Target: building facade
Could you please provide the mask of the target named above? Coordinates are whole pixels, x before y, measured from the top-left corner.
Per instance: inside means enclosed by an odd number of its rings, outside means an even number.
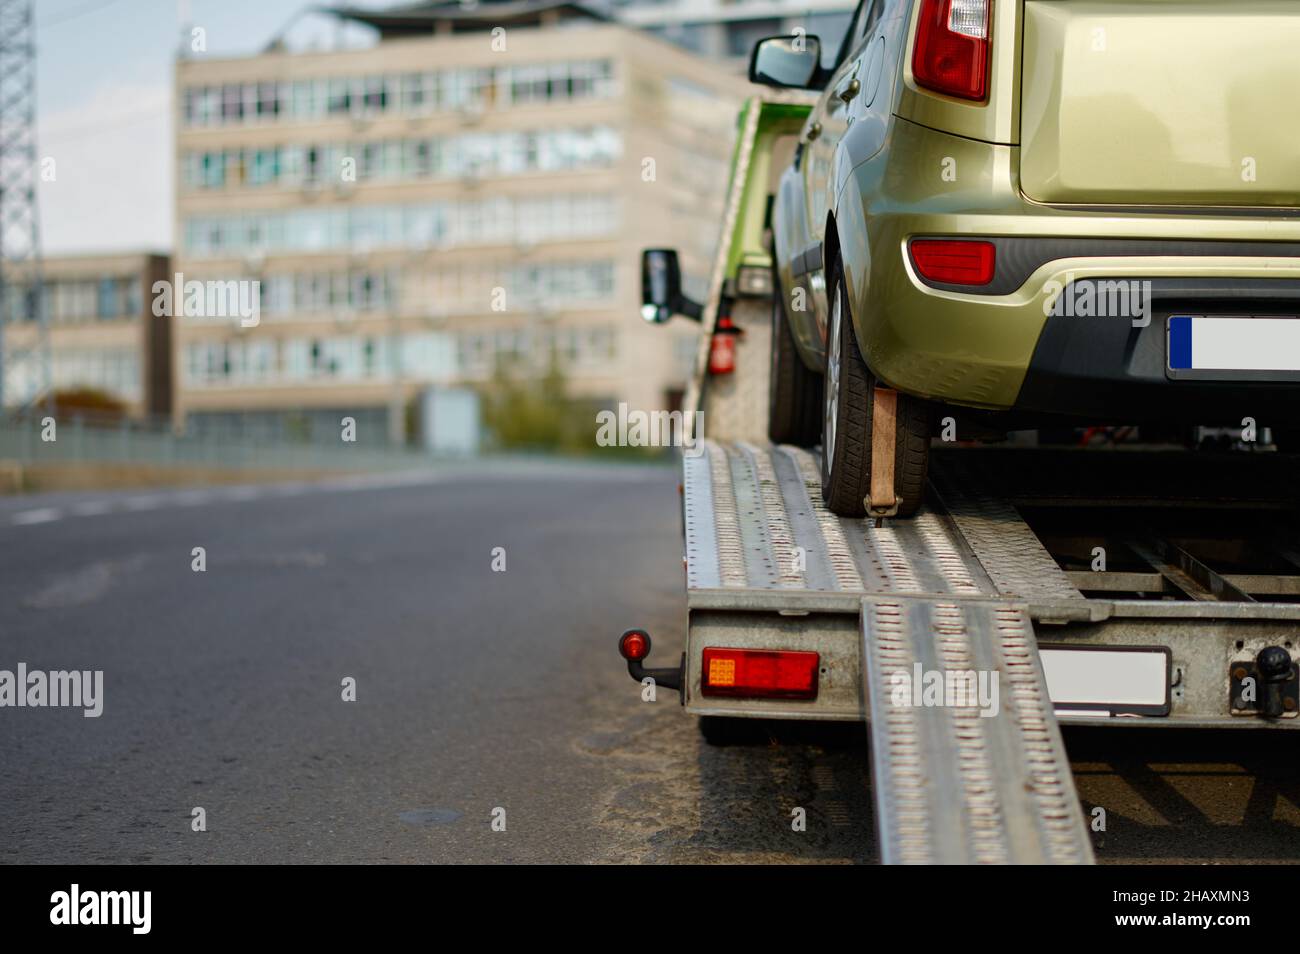
[[[620,19],[711,59],[729,61],[738,69],[744,69],[757,40],[774,35],[789,35],[798,30],[820,37],[829,63],[843,38],[856,5],[853,0],[697,0],[613,0],[613,7]]]
[[[169,417],[174,411],[172,322],[167,315],[155,315],[152,306],[154,284],[170,275],[170,263],[167,255],[144,252],[49,256],[41,264],[43,295],[41,305],[47,314],[50,382],[56,398],[71,391],[94,391],[133,417]],[[5,277],[6,345],[24,350],[37,342],[36,303],[29,271],[21,265]],[[6,384],[6,397],[19,404],[40,393],[44,384],[37,364],[25,361]]]
[[[540,376],[556,363],[575,397],[654,410],[672,405],[687,379],[698,330],[687,323],[653,329],[639,321],[639,250],[656,244],[677,246],[689,276],[704,279],[716,244],[735,118],[747,85],[729,68],[565,3],[483,3],[472,13],[452,3],[453,26],[431,15],[402,23],[375,22],[382,38],[368,50],[293,53],[277,48],[257,56],[234,59],[186,58],[176,64],[177,270],[185,281],[258,283],[261,308],[256,322],[228,315],[180,314],[177,327],[178,415],[191,427],[233,419],[262,420],[267,428],[335,426],[342,415],[353,416],[368,440],[396,438],[409,426],[409,409],[431,385],[489,388],[499,367]]]

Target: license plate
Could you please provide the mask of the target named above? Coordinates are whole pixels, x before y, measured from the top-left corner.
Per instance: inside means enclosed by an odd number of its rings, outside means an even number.
[[[1131,715],[1168,716],[1170,709],[1170,653],[1164,648],[1143,648],[1041,647],[1040,652],[1049,694],[1058,715]]]
[[[1168,366],[1170,377],[1195,377],[1256,379],[1273,377],[1285,379],[1300,376],[1300,320],[1294,317],[1260,317],[1205,315],[1172,315],[1167,320]]]

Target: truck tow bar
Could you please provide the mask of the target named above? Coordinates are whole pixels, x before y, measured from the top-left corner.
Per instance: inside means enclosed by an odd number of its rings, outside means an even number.
[[[656,686],[681,692],[685,665],[685,652],[677,667],[647,668],[641,664],[648,656],[651,649],[651,640],[647,631],[639,629],[631,629],[622,634],[618,643],[619,654],[627,661],[629,675],[637,682],[642,682],[649,677]]]

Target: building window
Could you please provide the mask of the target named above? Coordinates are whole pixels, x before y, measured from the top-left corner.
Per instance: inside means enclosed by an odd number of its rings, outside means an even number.
[[[607,60],[551,63],[519,67],[460,69],[436,73],[413,73],[364,77],[233,84],[215,88],[191,87],[182,93],[182,119],[186,126],[239,123],[247,120],[272,121],[288,116],[296,120],[312,120],[324,115],[338,117],[360,112],[381,113],[396,109],[415,115],[435,110],[489,109],[499,105],[524,105],[612,95],[612,63]]]
[[[290,112],[295,119],[313,119],[319,116],[321,112],[321,101],[317,94],[317,82],[308,80],[293,82],[291,89]]]
[[[564,194],[514,200],[504,196],[464,202],[438,202],[415,206],[403,205],[293,209],[252,215],[197,216],[184,222],[186,253],[196,257],[254,252],[269,253],[429,246],[445,240],[463,245],[609,234],[615,227],[619,217],[617,200],[610,195]]]
[[[224,123],[232,123],[242,120],[244,115],[243,86],[235,84],[223,87],[222,94],[222,119]]]
[[[363,109],[368,112],[381,112],[386,108],[388,101],[388,92],[384,77],[367,77],[364,81],[364,88]]]
[[[400,81],[400,107],[404,112],[419,114],[432,110],[435,105],[433,93],[433,78],[430,74],[418,73],[404,75]]]
[[[118,282],[111,278],[102,278],[98,284],[97,317],[101,320],[108,320],[120,317],[122,313]]]
[[[250,185],[267,185],[275,182],[278,177],[278,157],[276,151],[263,149],[254,151],[252,173],[250,177]]]
[[[330,115],[344,115],[351,112],[352,100],[352,81],[348,79],[331,79],[328,84],[328,97],[327,110]]]
[[[278,117],[281,110],[281,101],[279,85],[274,83],[259,83],[257,87],[257,95],[256,108],[258,117],[262,119],[272,119]]]

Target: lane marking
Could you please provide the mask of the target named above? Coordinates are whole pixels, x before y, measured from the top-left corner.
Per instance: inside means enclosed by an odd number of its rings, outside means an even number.
[[[233,501],[247,501],[257,499],[263,494],[259,488],[251,487],[236,487],[225,491],[222,495],[224,498]]]
[[[509,480],[618,481],[639,481],[662,478],[664,471],[658,468],[591,469],[561,465],[557,467],[525,465],[521,468],[508,470],[493,466],[481,469],[454,470],[431,473],[425,471],[350,475],[314,482],[295,481],[290,483],[249,486],[219,487],[135,495],[129,497],[86,501],[68,505],[68,512],[56,507],[35,508],[10,514],[10,525],[32,525],[57,521],[66,516],[96,516],[116,513],[141,512],[169,506],[178,507],[224,502],[244,502],[278,497],[285,498],[317,493],[364,491],[425,486],[446,482]]]
[[[62,517],[62,512],[56,508],[40,508],[27,511],[22,511],[12,515],[13,524],[27,525],[55,521]]]
[[[205,504],[211,502],[214,498],[211,492],[203,490],[192,490],[179,492],[171,496],[170,501],[181,506]]]

